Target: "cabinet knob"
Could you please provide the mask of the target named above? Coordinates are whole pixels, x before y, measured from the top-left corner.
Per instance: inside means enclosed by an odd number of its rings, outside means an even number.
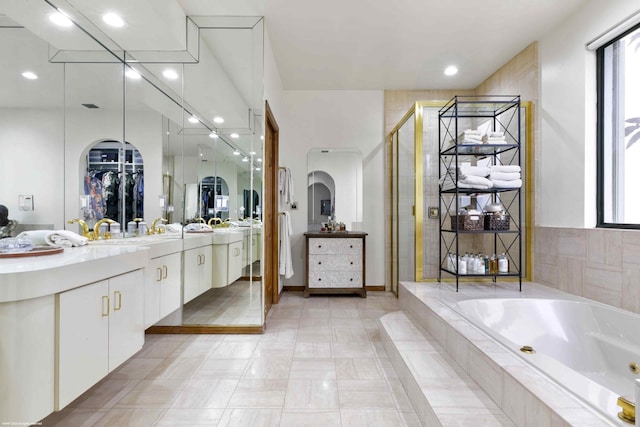
[[[322,245],[318,245],[318,248],[322,248]]]
[[[354,281],[352,280],[354,279],[350,278],[350,282]]]
[[[322,263],[323,262],[319,261],[318,264],[321,265]]]
[[[321,281],[323,279],[319,278],[318,277],[318,281]]]
[[[353,245],[348,246],[351,248],[353,248]]]
[[[355,263],[352,261],[351,260],[350,265],[353,265]]]

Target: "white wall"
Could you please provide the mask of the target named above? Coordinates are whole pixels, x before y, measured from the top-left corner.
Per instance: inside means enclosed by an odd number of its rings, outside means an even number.
[[[595,145],[596,129],[596,110],[595,53],[587,51],[585,45],[607,30],[638,10],[638,0],[625,0],[607,1],[593,0],[567,20],[539,41],[539,49],[541,73],[541,100],[540,104],[541,132],[539,157],[536,162],[538,216],[536,225],[560,227],[594,227],[596,219],[595,189],[596,185]]]
[[[384,286],[384,162],[383,158],[384,138],[384,91],[283,91],[282,114],[277,118],[280,126],[280,166],[289,167],[293,173],[295,196],[299,209],[291,212],[293,230],[292,249],[294,276],[285,281],[284,285],[299,286],[305,284],[304,258],[304,233],[307,229],[307,153],[312,148],[332,148],[339,147],[356,148],[363,153],[363,212],[363,231],[367,232],[366,267],[367,286]]]
[[[21,223],[36,224],[53,224],[57,228],[62,227],[64,220],[63,200],[64,186],[64,148],[63,115],[62,110],[2,109],[0,113],[0,146],[2,150],[0,157],[0,203],[8,207],[11,219],[17,220]],[[33,195],[35,211],[18,211],[18,195]]]

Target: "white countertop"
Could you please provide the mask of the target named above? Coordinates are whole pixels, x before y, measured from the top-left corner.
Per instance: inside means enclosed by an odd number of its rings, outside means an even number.
[[[13,258],[0,259],[0,303],[16,301],[50,295],[145,267],[149,258],[149,248],[144,246],[128,245],[88,245],[80,247],[67,248],[60,254],[33,257]]]

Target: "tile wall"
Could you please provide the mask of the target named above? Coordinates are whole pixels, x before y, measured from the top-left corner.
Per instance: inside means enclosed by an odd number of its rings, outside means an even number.
[[[640,231],[632,230],[561,228],[545,227],[536,227],[534,234],[534,277],[537,282],[576,295],[581,296],[640,314]]]

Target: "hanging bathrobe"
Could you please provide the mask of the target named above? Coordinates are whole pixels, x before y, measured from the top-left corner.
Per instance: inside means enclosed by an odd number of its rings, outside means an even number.
[[[289,212],[281,212],[279,216],[279,274],[284,275],[287,279],[293,276],[293,270],[291,250],[291,236],[293,232],[292,228],[290,215]]]

